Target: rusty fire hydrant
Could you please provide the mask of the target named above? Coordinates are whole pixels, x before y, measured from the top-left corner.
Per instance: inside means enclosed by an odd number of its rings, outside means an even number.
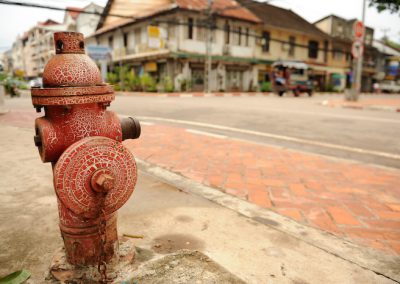
[[[43,162],[51,162],[53,167],[54,185],[58,203],[61,234],[64,242],[66,258],[69,264],[80,266],[97,266],[103,279],[107,263],[118,256],[118,239],[116,223],[117,215],[116,211],[128,200],[134,189],[137,178],[137,169],[133,155],[120,143],[126,139],[134,139],[140,137],[140,124],[133,117],[120,120],[116,114],[106,110],[115,97],[112,86],[103,83],[97,65],[85,54],[83,37],[81,33],[61,32],[54,34],[56,54],[46,65],[43,75],[43,88],[32,88],[32,103],[39,113],[44,107],[45,116],[36,119],[34,140]]]

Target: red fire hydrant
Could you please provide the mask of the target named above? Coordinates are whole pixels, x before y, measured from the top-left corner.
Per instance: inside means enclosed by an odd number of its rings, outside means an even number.
[[[100,73],[95,63],[85,54],[83,37],[81,33],[62,32],[53,34],[57,54],[46,64],[43,75],[43,87],[31,89],[33,106],[40,112],[44,107],[45,116],[36,119],[35,124],[36,133],[34,140],[43,162],[51,162],[53,167],[54,186],[58,202],[61,234],[63,239],[68,263],[79,266],[97,266],[103,279],[107,263],[118,257],[117,211],[131,196],[137,180],[137,169],[133,155],[120,143],[126,139],[134,139],[140,137],[140,124],[132,118],[120,120],[116,114],[106,110],[115,97],[112,86],[102,82]]]

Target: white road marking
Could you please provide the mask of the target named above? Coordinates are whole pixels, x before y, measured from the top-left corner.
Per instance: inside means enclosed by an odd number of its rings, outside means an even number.
[[[143,125],[150,126],[155,124],[151,122],[141,121],[140,124]]]
[[[343,115],[328,113],[318,113],[314,112],[298,111],[283,109],[269,108],[265,108],[268,112],[272,112],[296,114],[310,115],[315,116],[319,116],[332,117],[341,119],[358,120],[369,121],[380,122],[395,123],[400,124],[400,119],[393,119],[379,118],[362,116],[348,115]]]
[[[264,137],[276,139],[310,145],[333,149],[362,154],[366,154],[375,156],[400,160],[400,155],[396,154],[377,151],[364,149],[342,145],[340,145],[323,142],[287,136],[270,133],[267,133],[250,130],[236,128],[219,125],[197,122],[182,120],[170,119],[158,117],[139,116],[136,118],[143,120],[161,121],[173,123],[189,125],[202,127],[219,130],[247,134]]]
[[[187,132],[194,134],[202,135],[221,139],[226,139],[227,137],[228,136],[216,134],[208,132],[201,131],[192,129],[186,129]]]

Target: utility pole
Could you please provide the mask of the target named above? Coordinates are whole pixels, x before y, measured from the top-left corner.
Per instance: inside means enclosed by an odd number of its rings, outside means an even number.
[[[359,97],[360,91],[361,93],[362,75],[363,55],[364,54],[360,54],[359,58],[357,59],[355,64],[352,66],[356,67],[354,71],[353,72],[353,76],[352,93],[351,100],[353,101],[357,101]],[[364,48],[365,51],[365,49],[364,44],[365,46],[365,37],[366,31],[365,24],[366,4],[366,0],[363,0],[362,17],[362,22],[364,29],[364,31],[361,38],[361,44]]]
[[[212,16],[212,8],[213,0],[208,0],[207,14],[206,27],[206,54],[205,63],[204,88],[206,93],[211,93],[211,82],[212,60],[212,29],[213,25]]]

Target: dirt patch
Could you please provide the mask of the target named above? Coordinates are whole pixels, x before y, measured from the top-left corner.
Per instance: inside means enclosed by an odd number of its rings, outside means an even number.
[[[148,263],[141,267],[135,273],[131,279],[132,283],[147,283],[151,284],[166,283],[226,283],[241,284],[245,282],[235,276],[203,254],[197,251],[182,250],[164,257],[156,261]]]
[[[184,234],[170,234],[164,235],[158,237],[154,239],[153,243],[152,248],[155,252],[162,254],[166,254],[175,252],[182,249],[199,250],[204,248],[204,242],[201,240],[194,237],[190,235]]]

